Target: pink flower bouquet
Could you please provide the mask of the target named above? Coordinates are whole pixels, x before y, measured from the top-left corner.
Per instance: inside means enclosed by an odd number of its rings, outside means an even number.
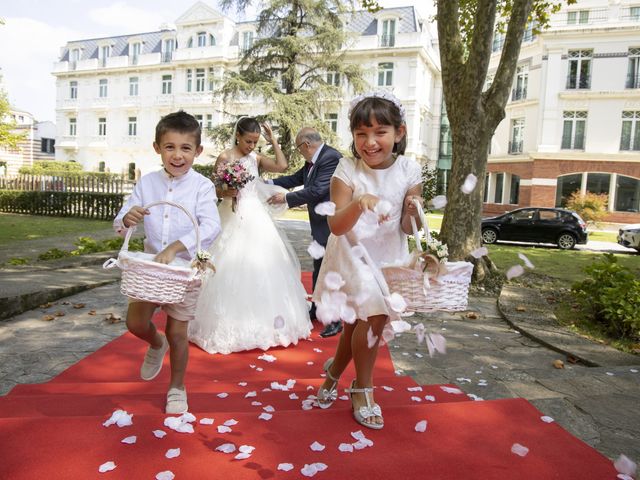
[[[252,174],[249,173],[243,164],[237,161],[223,163],[219,166],[216,172],[216,179],[214,180],[216,184],[224,188],[230,188],[238,190],[242,189],[244,186],[255,178]],[[237,198],[233,196],[232,205],[233,212],[234,211],[237,203]]]

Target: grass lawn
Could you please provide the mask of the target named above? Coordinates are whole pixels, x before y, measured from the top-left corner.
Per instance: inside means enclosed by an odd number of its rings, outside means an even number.
[[[0,213],[0,245],[6,245],[12,242],[50,237],[73,235],[91,235],[92,232],[111,228],[112,222],[110,221],[92,220],[77,218],[25,215]]]
[[[593,231],[589,230],[589,240],[594,241],[605,241],[610,242],[617,243],[617,233],[613,232],[605,231]]]

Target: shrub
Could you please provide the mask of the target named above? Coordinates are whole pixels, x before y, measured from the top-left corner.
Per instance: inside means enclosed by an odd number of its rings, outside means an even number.
[[[193,164],[192,168],[197,172],[201,174],[207,178],[211,178],[213,177],[214,167],[214,163],[209,163],[211,164]]]
[[[422,196],[424,201],[425,209],[428,204],[428,202],[436,196],[437,190],[437,170],[430,168],[428,164],[425,163],[422,167],[422,179],[423,189]]]
[[[566,208],[576,211],[586,223],[597,223],[603,220],[607,213],[608,194],[598,194],[587,192],[583,195],[578,191],[574,191],[569,197],[566,204]]]
[[[19,265],[25,265],[29,263],[29,259],[22,257],[15,257],[10,259],[9,259],[7,263],[14,266]]]
[[[4,190],[0,193],[0,212],[55,216],[67,216],[100,219],[113,219],[119,211],[123,203],[124,193],[70,192],[60,191],[36,191]]]
[[[22,174],[43,175],[53,175],[60,174],[77,173],[82,171],[82,167],[80,164],[73,162],[59,161],[44,160],[40,161],[36,161],[32,167],[21,167],[18,172]]]
[[[67,257],[71,255],[71,253],[67,251],[56,248],[51,248],[45,252],[38,255],[38,260],[46,261],[49,260],[53,260]]]
[[[640,309],[640,281],[635,273],[626,267],[619,264],[616,257],[612,254],[604,254],[602,258],[590,265],[584,268],[588,276],[584,281],[575,283],[571,288],[578,300],[593,316],[594,320],[601,325],[608,332],[616,336],[636,338],[640,337],[640,317],[638,313]]]

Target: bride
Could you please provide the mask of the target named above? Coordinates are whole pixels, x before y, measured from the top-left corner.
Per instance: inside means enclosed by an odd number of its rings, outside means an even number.
[[[312,328],[309,317],[305,291],[300,279],[300,266],[293,250],[284,233],[277,228],[264,202],[281,187],[264,184],[259,178],[259,170],[282,173],[287,167],[287,162],[268,124],[262,124],[265,138],[274,147],[275,159],[254,152],[261,133],[261,126],[253,117],[243,117],[236,122],[234,146],[220,154],[215,165],[215,172],[221,164],[239,161],[254,178],[240,190],[217,188],[218,197],[223,199],[219,207],[223,231],[210,249],[217,272],[204,280],[196,310],[195,319],[188,323],[189,340],[210,353],[227,353],[258,348],[265,350],[275,346],[287,346],[309,336]],[[232,199],[237,199],[237,206],[232,208]]]

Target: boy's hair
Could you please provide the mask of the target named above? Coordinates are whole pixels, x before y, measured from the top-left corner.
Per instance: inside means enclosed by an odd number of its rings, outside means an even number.
[[[254,117],[241,117],[236,123],[235,132],[237,134],[243,135],[247,133],[261,133],[261,128],[259,122],[255,118]],[[238,141],[237,140],[234,135],[234,142]]]
[[[159,145],[163,135],[169,131],[174,131],[185,134],[193,134],[196,142],[196,147],[201,146],[201,127],[198,121],[191,115],[180,109],[179,111],[168,114],[160,119],[156,127],[155,136],[155,142]]]
[[[404,123],[400,109],[392,102],[383,98],[373,97],[366,97],[353,108],[350,114],[350,131],[352,132],[361,125],[372,126],[371,119],[374,118],[379,124],[392,126],[396,129],[400,128]],[[393,145],[393,152],[402,155],[405,151],[407,143],[407,137],[406,132],[401,140]],[[352,141],[350,149],[355,158],[360,158],[355,148],[354,142]]]

